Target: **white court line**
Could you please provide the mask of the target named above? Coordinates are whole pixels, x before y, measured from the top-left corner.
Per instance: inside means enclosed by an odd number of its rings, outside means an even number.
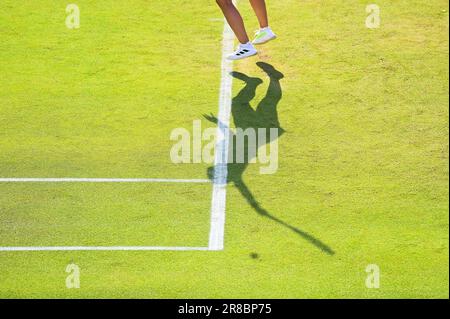
[[[207,179],[167,179],[145,178],[83,178],[0,178],[0,183],[211,183],[211,181]]]
[[[18,251],[70,251],[206,251],[210,249],[207,247],[178,247],[138,246],[59,246],[51,246],[47,247],[0,247],[0,251],[6,252],[11,251],[17,252]]]
[[[209,250],[224,250],[225,209],[226,211],[226,192],[228,172],[227,168],[229,144],[229,128],[231,111],[232,97],[232,77],[230,73],[234,70],[232,61],[226,59],[226,56],[232,52],[234,48],[234,34],[226,21],[224,25],[222,49],[222,68],[221,83],[219,101],[218,123],[217,134],[217,142],[215,150],[214,182],[213,187],[211,215],[211,224],[209,242]]]

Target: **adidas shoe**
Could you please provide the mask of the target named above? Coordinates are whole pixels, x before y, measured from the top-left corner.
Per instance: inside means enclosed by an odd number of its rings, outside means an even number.
[[[227,59],[232,60],[238,60],[253,56],[257,54],[257,51],[253,45],[250,42],[246,44],[240,44],[237,50],[233,53],[228,56]]]

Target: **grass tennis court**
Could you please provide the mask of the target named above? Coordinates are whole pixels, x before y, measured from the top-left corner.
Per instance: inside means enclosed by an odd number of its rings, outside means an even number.
[[[259,175],[259,165],[228,165],[224,251],[0,251],[0,298],[449,298],[448,91],[448,1],[376,1],[382,11],[381,27],[373,30],[366,28],[366,1],[328,1],[268,0],[273,26],[280,38],[262,48],[258,57],[234,63],[231,114],[231,127],[280,127],[278,173],[271,175]],[[0,178],[210,179],[211,164],[172,164],[170,134],[176,127],[191,130],[193,121],[200,120],[203,128],[215,128],[221,82],[223,19],[214,1],[75,0],[81,11],[81,28],[70,30],[65,25],[67,3],[54,0],[23,2],[4,0],[0,4]],[[41,246],[131,246],[208,247],[213,183],[0,183],[0,247]],[[74,262],[81,268],[81,289],[66,289],[66,265]],[[377,264],[381,270],[381,289],[368,289],[365,284],[368,264]],[[247,21],[257,26],[247,1],[238,3]],[[264,62],[279,73],[268,74],[257,62]],[[261,115],[256,110],[261,104],[271,111]]]

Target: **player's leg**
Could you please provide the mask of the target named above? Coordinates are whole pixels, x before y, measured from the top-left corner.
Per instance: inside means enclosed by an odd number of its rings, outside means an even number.
[[[265,28],[269,26],[267,10],[265,0],[250,0],[251,5],[258,19],[260,26],[261,29]]]
[[[273,32],[269,26],[269,22],[265,0],[250,0],[251,5],[258,19],[260,25],[260,29],[257,33],[254,40],[253,39],[253,44],[262,44],[267,42],[276,38],[276,36]]]
[[[233,4],[232,0],[215,0],[221,9],[228,23],[232,29],[241,44],[245,44],[249,42],[249,40],[244,24],[242,17],[237,9]]]
[[[232,29],[238,39],[240,43],[239,47],[236,52],[227,57],[232,60],[237,60],[245,58],[256,54],[257,52],[249,40],[244,24],[242,17],[237,9],[231,0],[215,0],[221,9],[228,23]]]

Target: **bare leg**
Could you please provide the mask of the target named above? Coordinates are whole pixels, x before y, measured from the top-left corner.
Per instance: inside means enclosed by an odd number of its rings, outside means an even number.
[[[245,44],[249,42],[249,40],[244,24],[243,20],[239,12],[231,0],[216,0],[222,11],[226,19],[234,32],[240,43]]]
[[[269,26],[268,20],[268,16],[266,6],[265,0],[250,0],[251,5],[257,17],[261,28],[265,28]]]

